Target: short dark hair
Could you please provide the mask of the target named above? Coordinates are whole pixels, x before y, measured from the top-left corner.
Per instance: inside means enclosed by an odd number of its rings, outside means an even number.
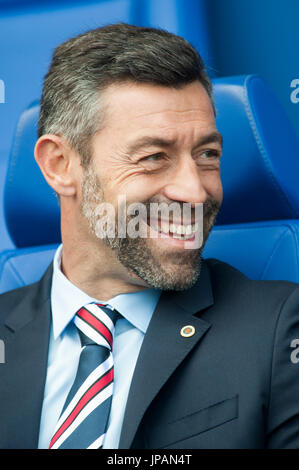
[[[197,80],[203,85],[209,96],[214,107],[211,82],[206,72],[202,59],[196,49],[181,37],[160,29],[141,27],[119,23],[98,28],[72,38],[58,46],[54,52],[52,62],[44,81],[38,129],[38,136],[48,133],[62,135],[80,155],[83,166],[88,166],[90,158],[89,143],[92,136],[99,130],[103,117],[101,113],[101,92],[111,84],[121,82],[150,83],[170,87],[179,88]]]

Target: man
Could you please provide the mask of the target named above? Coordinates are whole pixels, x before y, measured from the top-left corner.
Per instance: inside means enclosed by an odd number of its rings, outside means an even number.
[[[216,128],[211,86],[198,53],[181,38],[162,31],[119,24],[93,30],[70,40],[57,48],[44,84],[35,157],[46,180],[59,196],[62,242],[49,269],[39,283],[0,296],[1,336],[12,349],[1,371],[1,419],[0,446],[4,448],[292,448],[299,446],[299,367],[291,359],[291,341],[299,337],[299,288],[291,282],[253,282],[233,268],[216,260],[201,260],[201,253],[222,201],[220,170],[221,137]],[[152,206],[156,204],[190,206],[189,219],[175,213],[167,220],[159,214],[149,218]],[[126,235],[121,237],[117,228],[132,228],[134,213],[126,210],[123,225],[120,212],[138,202],[148,210]],[[103,207],[115,209],[103,233]],[[93,365],[93,358],[105,349],[105,356]],[[203,225],[197,210],[203,206]],[[202,230],[203,245],[196,244]],[[134,235],[143,227],[143,237]]]

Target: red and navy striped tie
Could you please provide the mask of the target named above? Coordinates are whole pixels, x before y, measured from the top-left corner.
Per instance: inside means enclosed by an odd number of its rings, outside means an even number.
[[[66,400],[49,447],[51,449],[93,449],[102,447],[106,431],[111,405],[113,389],[113,362],[112,351],[114,327],[119,313],[101,304],[92,303],[80,309],[74,317],[74,321],[79,331],[82,347],[76,378]]]

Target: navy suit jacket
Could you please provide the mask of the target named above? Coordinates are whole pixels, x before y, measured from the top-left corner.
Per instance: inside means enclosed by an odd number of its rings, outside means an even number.
[[[278,281],[252,281],[230,266],[216,260],[207,260],[202,263],[200,279],[193,288],[180,292],[163,292],[147,331],[137,362],[129,394],[120,441],[120,448],[182,449],[299,448],[299,365],[292,341],[299,338],[299,285],[293,283]],[[0,448],[37,448],[46,374],[51,313],[50,296],[52,269],[51,265],[40,282],[0,295],[0,337],[5,343],[5,363],[0,365]],[[188,337],[181,336],[180,331],[185,324],[195,326],[195,335]]]

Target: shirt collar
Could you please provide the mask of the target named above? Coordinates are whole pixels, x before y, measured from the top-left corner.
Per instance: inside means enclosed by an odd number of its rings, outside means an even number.
[[[110,305],[119,312],[134,326],[145,333],[161,294],[161,290],[151,288],[132,293],[118,295],[108,301],[109,305]]]
[[[76,286],[61,272],[62,245],[60,245],[55,254],[53,262],[53,276],[51,294],[52,318],[54,340],[58,337],[72,320],[77,311],[83,306],[91,302],[107,303],[115,309],[134,326],[145,333],[162,291],[157,289],[152,288],[132,293],[118,295],[110,299],[106,302],[91,297]]]

